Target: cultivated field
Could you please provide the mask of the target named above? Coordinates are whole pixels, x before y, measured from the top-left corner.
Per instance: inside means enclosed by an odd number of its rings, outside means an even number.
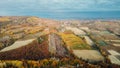
[[[35,39],[28,39],[30,40],[18,41],[17,41],[13,44],[5,48],[0,51],[1,52],[12,50],[18,48],[29,44],[33,42]]]
[[[115,36],[117,35],[111,34],[104,34],[100,36],[102,37],[102,38],[106,40],[120,40],[119,37]]]
[[[113,50],[108,50],[108,52],[112,55],[120,55],[120,53],[117,52]]]
[[[120,44],[112,44],[115,46],[120,46]]]
[[[120,60],[118,59],[113,55],[109,55],[109,60],[110,58],[111,63],[120,65]]]
[[[118,51],[112,50],[108,50],[108,51],[111,55],[108,56],[111,62],[111,63],[120,65],[120,59],[119,56],[120,58],[120,53],[116,52]]]
[[[73,52],[76,56],[85,60],[94,61],[104,61],[104,58],[98,51],[94,50],[73,50]]]
[[[91,49],[91,47],[87,44],[86,44],[84,40],[81,39],[83,38],[80,38],[73,34],[69,34],[61,33],[60,35],[63,40],[67,46],[69,46],[73,49]]]
[[[29,45],[19,47],[20,48],[11,49],[12,47],[14,48],[14,46],[12,46],[11,47],[6,49],[2,51],[1,53],[0,51],[0,60],[19,60],[23,59],[28,60],[38,60],[46,58],[49,58],[50,56],[48,49],[48,40],[47,42],[48,37],[47,39],[48,35],[47,37],[46,35],[40,38],[44,39],[43,43],[42,41],[40,45],[38,42],[40,42],[36,40],[34,41],[32,39],[26,42],[26,44],[27,44]],[[19,42],[19,45],[23,43],[23,40],[20,44]],[[15,47],[17,47],[18,43],[16,46],[15,44]],[[10,49],[9,52],[7,49]],[[27,43],[30,42],[31,42],[30,44]],[[32,43],[31,41],[33,41]]]
[[[63,45],[62,42],[61,38],[56,34],[52,33],[53,34],[50,34],[48,39],[49,43],[49,52],[52,54],[57,56],[58,58],[58,56],[61,57],[65,57],[67,54],[66,55],[67,51]]]
[[[91,46],[95,45],[94,44],[94,43],[88,36],[84,36],[86,43],[90,45]]]
[[[66,27],[67,30],[71,30],[72,31],[77,35],[85,35],[86,33],[84,31],[74,27],[75,28],[71,27]]]

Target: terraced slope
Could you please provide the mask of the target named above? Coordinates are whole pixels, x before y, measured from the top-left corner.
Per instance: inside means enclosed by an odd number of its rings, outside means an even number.
[[[66,57],[67,55],[67,50],[66,50],[64,45],[63,47],[62,40],[62,39],[56,34],[53,33],[49,35],[49,52],[54,56],[55,55],[57,57]]]
[[[9,50],[7,51],[6,49],[5,51],[3,50],[5,52],[0,52],[0,60],[19,60],[23,59],[30,60],[36,60],[40,59],[49,58],[50,56],[48,49],[48,40],[47,42],[48,37],[47,39],[48,36],[44,36],[44,40],[40,45],[37,40],[32,42],[32,43],[29,44],[15,49]],[[19,44],[20,46],[20,43]]]
[[[29,40],[17,41],[13,44],[12,45],[5,48],[0,51],[1,52],[3,52],[15,49],[29,44],[33,42],[35,39],[29,39]]]

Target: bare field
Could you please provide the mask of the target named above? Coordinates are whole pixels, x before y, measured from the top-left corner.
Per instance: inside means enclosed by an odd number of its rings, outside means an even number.
[[[111,60],[111,63],[120,65],[120,60],[118,59],[113,55],[109,55],[109,59]]]
[[[120,55],[120,53],[116,52],[118,51],[112,50],[108,50],[108,52],[112,55]]]
[[[120,46],[120,44],[112,44],[115,46]]]
[[[114,50],[108,50],[108,51],[111,55],[108,56],[111,62],[111,63],[120,65],[120,58],[119,60],[120,53]]]
[[[85,35],[86,34],[83,30],[73,27],[66,27],[67,30],[71,30],[72,31],[77,35]]]
[[[87,60],[87,59],[91,61],[103,61],[104,59],[104,58],[98,51],[94,50],[73,50],[73,52],[76,56],[85,60]]]

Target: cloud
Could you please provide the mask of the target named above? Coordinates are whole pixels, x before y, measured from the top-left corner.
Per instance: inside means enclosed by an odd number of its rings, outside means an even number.
[[[11,13],[17,13],[15,14],[20,13],[35,12],[37,13],[42,11],[44,12],[47,11],[45,12],[50,12],[65,11],[102,11],[106,10],[107,12],[107,10],[112,11],[117,10],[115,11],[120,11],[120,0],[1,0],[0,3],[0,15]]]

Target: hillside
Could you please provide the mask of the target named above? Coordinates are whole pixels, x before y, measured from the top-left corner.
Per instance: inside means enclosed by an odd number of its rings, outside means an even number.
[[[23,59],[28,60],[38,60],[48,58],[50,57],[50,54],[48,50],[47,36],[42,36],[45,37],[44,42],[43,41],[40,45],[37,40],[34,41],[30,43],[25,46],[24,46],[14,49],[6,51],[4,51],[0,52],[0,60],[19,60]]]
[[[120,52],[120,35],[119,37],[120,31],[120,21],[118,20],[113,21],[93,20],[66,20],[60,21],[48,19],[41,18],[33,16],[0,16],[0,68],[57,68],[61,67],[66,68],[112,68],[119,68]]]

